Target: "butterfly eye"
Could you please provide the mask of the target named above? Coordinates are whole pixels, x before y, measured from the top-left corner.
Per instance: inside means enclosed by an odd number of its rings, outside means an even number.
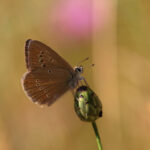
[[[78,70],[76,71],[81,72],[81,69],[79,68],[76,69]]]
[[[83,67],[81,66],[77,67],[75,67],[75,71],[79,73],[83,73]]]

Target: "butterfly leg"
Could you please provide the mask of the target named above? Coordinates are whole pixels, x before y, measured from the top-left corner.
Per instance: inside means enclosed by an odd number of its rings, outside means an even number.
[[[82,81],[84,80],[80,80],[78,85],[77,88],[79,88],[79,87],[84,85]]]
[[[84,77],[81,77],[81,80],[83,80],[86,86],[89,87],[89,86]]]

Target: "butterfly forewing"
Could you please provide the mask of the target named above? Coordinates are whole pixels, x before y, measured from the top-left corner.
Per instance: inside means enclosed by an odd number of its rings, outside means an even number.
[[[69,82],[72,78],[74,71],[72,67],[60,56],[50,48],[44,44],[38,41],[27,40],[25,50],[26,62],[27,68],[29,72],[25,73],[24,77],[23,78],[23,86],[26,93],[30,98],[31,100],[40,104],[45,104],[49,105],[51,104],[68,90],[69,90]]]
[[[49,47],[42,43],[38,41],[32,40],[27,40],[25,47],[26,64],[28,70],[43,69],[47,67],[48,66],[53,66],[61,68],[67,69],[73,73],[74,71],[72,67],[60,56],[53,50]]]

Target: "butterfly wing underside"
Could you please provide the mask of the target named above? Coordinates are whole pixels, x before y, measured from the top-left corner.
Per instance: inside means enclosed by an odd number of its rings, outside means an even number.
[[[74,71],[72,67],[60,56],[53,50],[51,48],[40,42],[35,40],[30,40],[30,39],[26,41],[25,49],[26,65],[28,70],[40,69],[48,66],[53,66],[62,68],[67,69],[73,73]],[[47,66],[46,65],[47,62]]]
[[[58,98],[66,92],[70,88],[69,85],[69,79],[70,81],[74,72],[73,68],[60,56],[50,48],[44,44],[38,41],[27,40],[26,44],[25,49],[26,65],[28,70],[29,71],[24,74],[22,82],[23,82],[23,87],[28,97],[34,102],[36,102],[40,104],[45,104],[50,105]]]

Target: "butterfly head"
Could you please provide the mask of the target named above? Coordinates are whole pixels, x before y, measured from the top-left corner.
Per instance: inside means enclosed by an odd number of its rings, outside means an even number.
[[[80,75],[81,74],[83,73],[83,66],[76,66],[74,69],[76,73]]]

